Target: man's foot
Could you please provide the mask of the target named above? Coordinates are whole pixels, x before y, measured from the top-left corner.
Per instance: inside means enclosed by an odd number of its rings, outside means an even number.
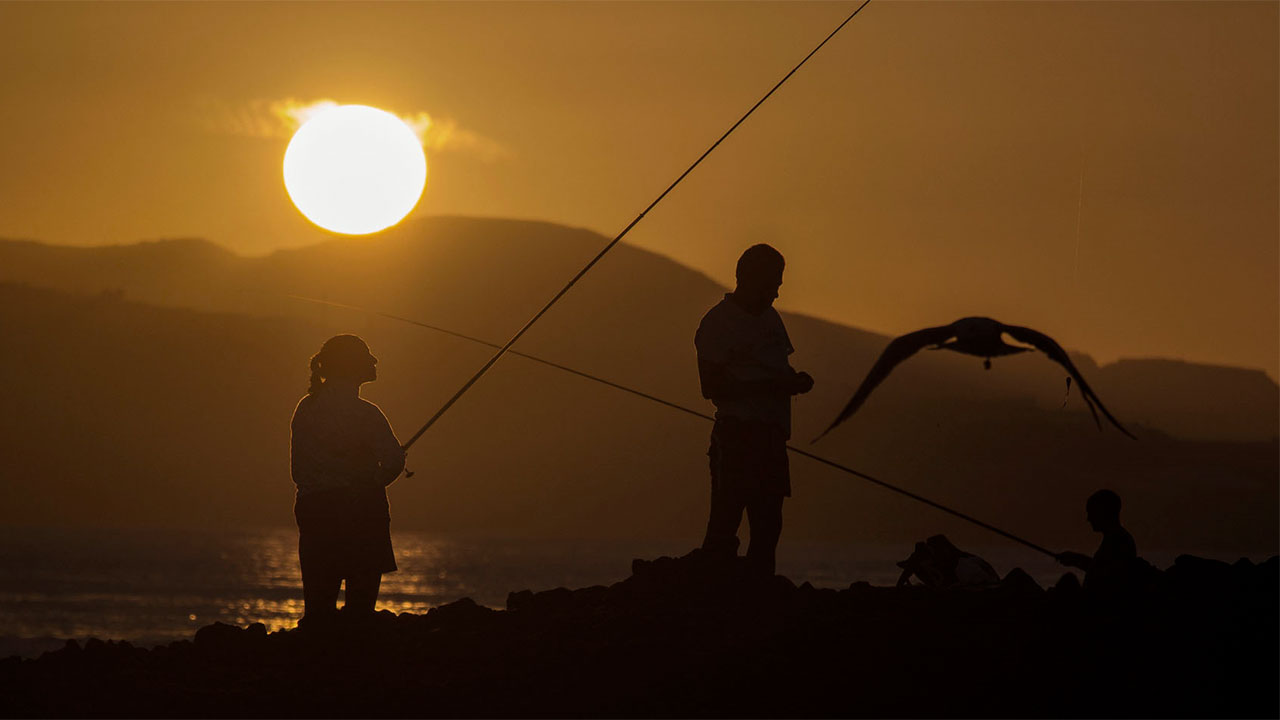
[[[339,618],[337,609],[327,613],[314,612],[304,616],[298,620],[297,629],[307,634],[316,634],[331,631],[336,625]]]
[[[773,557],[765,558],[758,557],[748,554],[744,559],[744,564],[749,574],[755,577],[767,578],[772,577],[776,574],[776,561]]]

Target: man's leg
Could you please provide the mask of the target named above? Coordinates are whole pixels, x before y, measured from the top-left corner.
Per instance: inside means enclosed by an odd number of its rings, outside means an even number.
[[[776,568],[776,549],[782,529],[782,514],[783,496],[774,494],[754,496],[746,505],[750,530],[750,538],[747,555],[748,563],[763,574],[774,575]]]
[[[732,479],[725,476],[726,462],[725,443],[716,435],[720,430],[719,424],[713,433],[711,445],[708,453],[711,479],[711,493],[709,517],[702,547],[704,551],[725,558],[736,557],[739,544],[737,533],[741,520],[744,506],[739,493],[733,492],[730,486]],[[732,473],[732,458],[730,458],[730,468]]]
[[[728,492],[715,489],[713,480],[710,510],[706,533],[702,546],[704,551],[727,558],[736,557],[739,544],[737,534],[744,508],[743,503]]]
[[[374,612],[379,591],[382,573],[376,572],[368,572],[354,573],[346,579],[346,593],[344,605],[344,611],[364,614]]]

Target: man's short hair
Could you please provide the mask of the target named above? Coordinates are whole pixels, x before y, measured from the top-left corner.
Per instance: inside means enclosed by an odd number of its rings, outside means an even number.
[[[1108,489],[1103,489],[1096,492],[1089,497],[1086,504],[1086,509],[1093,509],[1104,515],[1118,517],[1121,507],[1121,500],[1118,494]]]
[[[770,245],[762,243],[749,247],[740,257],[737,263],[735,276],[739,279],[746,277],[757,277],[765,272],[779,272],[785,268],[785,260],[782,254]]]

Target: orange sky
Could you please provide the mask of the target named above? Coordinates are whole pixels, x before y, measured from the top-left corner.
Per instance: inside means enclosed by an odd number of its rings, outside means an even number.
[[[1259,367],[1280,375],[1280,8],[1277,2],[1005,3],[892,3],[876,0],[628,237],[636,244],[671,256],[728,283],[737,254],[749,242],[772,241],[790,260],[781,306],[892,334],[977,313],[1040,328],[1106,362],[1120,356],[1164,356]],[[243,252],[259,253],[324,238],[293,209],[282,186],[279,163],[289,136],[269,112],[274,102],[331,99],[429,115],[454,134],[431,153],[428,191],[417,212],[545,219],[614,235],[854,6],[845,3],[101,4],[0,4],[0,235],[79,245],[201,235]]]

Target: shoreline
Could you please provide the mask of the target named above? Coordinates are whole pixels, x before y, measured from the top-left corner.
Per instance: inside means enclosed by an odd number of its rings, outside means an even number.
[[[30,657],[62,646],[64,639],[115,639],[146,647],[189,638],[201,627],[217,621],[240,626],[263,621],[269,631],[292,628],[302,614],[302,588],[297,566],[296,527],[206,532],[133,531],[122,535],[84,530],[70,537],[51,531],[6,533],[7,564],[0,568],[0,659],[14,653]],[[693,540],[630,541],[469,538],[405,531],[392,533],[401,570],[384,578],[379,608],[419,614],[466,596],[492,608],[504,608],[508,591],[521,588],[582,587],[613,583],[625,577],[632,558],[680,554]],[[857,581],[892,586],[900,570],[895,563],[913,553],[912,543],[853,544],[789,539],[779,547],[779,572],[799,583],[840,590]],[[1020,566],[1043,586],[1050,587],[1068,570],[1051,559],[1004,543],[987,543],[966,539],[961,547],[987,560],[1002,575]],[[1276,552],[1186,548],[1182,551],[1235,563],[1243,555],[1258,563]],[[1179,553],[1146,546],[1142,555],[1159,567],[1170,567]],[[1089,543],[1061,543],[1065,547],[1092,548]],[[103,563],[111,563],[112,571],[103,573]]]
[[[1279,559],[1233,565],[1184,555],[1149,588],[1102,606],[1066,583],[1044,590],[1021,571],[1011,571],[1000,584],[981,590],[876,587],[860,582],[840,591],[750,575],[741,565],[710,564],[696,554],[634,561],[631,576],[609,586],[509,593],[505,611],[486,608],[467,598],[418,614],[381,612],[365,619],[349,618],[328,629],[267,631],[261,624],[240,628],[219,623],[201,628],[193,638],[148,649],[115,642],[73,643],[35,659],[0,659],[0,714],[7,716],[855,716],[1274,716],[1279,711],[1280,637],[1276,615]]]

